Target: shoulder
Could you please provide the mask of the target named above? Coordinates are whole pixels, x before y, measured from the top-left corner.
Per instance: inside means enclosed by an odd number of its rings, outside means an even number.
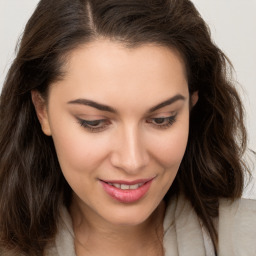
[[[228,226],[234,227],[232,226],[248,228],[255,227],[256,223],[256,200],[251,199],[247,199],[241,198],[243,199],[238,199],[234,201],[223,199],[220,200],[219,209],[219,223],[224,225],[225,226],[230,225]],[[255,231],[256,233],[256,228]]]
[[[254,199],[250,199],[242,198],[240,199],[239,199],[232,201],[228,199],[220,199],[220,210],[225,210],[237,212],[244,212],[244,209],[254,212],[256,211],[256,200]]]
[[[255,243],[256,235],[256,200],[248,199],[241,199],[232,201],[225,199],[220,199],[219,212],[218,231],[219,241],[219,249],[222,255],[256,255],[256,241]]]

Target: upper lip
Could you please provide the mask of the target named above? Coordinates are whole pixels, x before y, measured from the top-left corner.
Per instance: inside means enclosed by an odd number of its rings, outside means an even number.
[[[141,183],[145,183],[150,181],[154,179],[155,177],[151,178],[143,179],[131,180],[133,181],[122,180],[102,180],[102,179],[100,180],[106,183],[118,184],[133,185]]]

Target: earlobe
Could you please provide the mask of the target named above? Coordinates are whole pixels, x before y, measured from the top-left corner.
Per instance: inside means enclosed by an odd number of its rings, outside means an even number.
[[[51,131],[49,121],[46,104],[45,100],[43,98],[39,92],[34,90],[32,91],[31,92],[31,98],[39,121],[41,125],[42,131],[43,131],[45,135],[51,136]]]
[[[191,96],[191,107],[194,107],[198,101],[199,98],[198,91],[195,91]]]

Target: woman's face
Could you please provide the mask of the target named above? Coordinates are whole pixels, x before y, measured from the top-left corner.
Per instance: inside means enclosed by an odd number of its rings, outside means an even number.
[[[177,173],[186,148],[189,129],[189,94],[184,65],[180,57],[176,52],[164,47],[153,45],[143,45],[136,48],[129,49],[116,42],[102,40],[85,45],[73,51],[66,66],[66,73],[63,80],[57,82],[51,86],[47,103],[42,109],[36,102],[35,95],[33,98],[44,133],[52,136],[62,171],[67,181],[74,192],[73,203],[80,208],[88,219],[95,219],[118,225],[136,225],[144,222],[157,207],[170,187]]]

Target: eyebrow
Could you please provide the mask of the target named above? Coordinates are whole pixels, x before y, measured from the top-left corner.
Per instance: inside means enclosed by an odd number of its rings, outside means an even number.
[[[155,106],[151,108],[150,107],[149,113],[153,112],[166,106],[170,105],[179,100],[183,100],[184,102],[185,98],[185,97],[180,94],[178,94],[174,96]]]
[[[113,113],[117,114],[117,110],[109,106],[102,104],[96,102],[91,100],[85,99],[77,99],[75,100],[69,101],[68,104],[76,104],[88,106],[95,108],[99,110]],[[164,101],[149,109],[148,113],[150,113],[162,108],[166,106],[170,105],[179,100],[185,100],[185,97],[180,94],[178,94]]]
[[[113,113],[117,113],[117,111],[113,108],[109,106],[102,104],[96,102],[91,100],[85,99],[77,99],[75,100],[69,101],[68,104],[76,104],[89,106],[97,109],[103,111],[105,111]]]

